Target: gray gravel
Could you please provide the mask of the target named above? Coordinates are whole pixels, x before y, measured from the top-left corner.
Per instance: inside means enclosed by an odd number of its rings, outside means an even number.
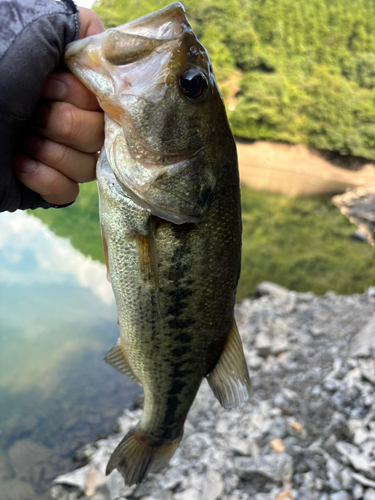
[[[235,310],[253,385],[251,401],[240,408],[229,411],[223,409],[215,399],[205,381],[202,386],[187,419],[183,441],[168,467],[160,473],[152,474],[138,487],[125,488],[117,471],[106,478],[104,472],[109,456],[122,437],[139,419],[141,409],[125,411],[118,421],[119,432],[86,447],[79,452],[79,458],[87,463],[75,471],[59,477],[53,483],[51,494],[55,500],[125,500],[251,500],[375,500],[375,298],[372,292],[360,295],[340,296],[328,291],[322,298],[310,293],[295,293],[270,282],[258,285],[259,299],[245,299]]]

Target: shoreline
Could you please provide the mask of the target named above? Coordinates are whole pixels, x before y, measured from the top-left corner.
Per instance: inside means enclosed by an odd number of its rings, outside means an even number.
[[[313,150],[302,145],[296,145],[263,141],[246,142],[236,139],[241,181],[253,189],[280,193],[291,196],[328,194],[332,195],[342,193],[347,189],[375,183],[375,163],[361,158],[351,157],[338,157],[331,153],[324,151]]]

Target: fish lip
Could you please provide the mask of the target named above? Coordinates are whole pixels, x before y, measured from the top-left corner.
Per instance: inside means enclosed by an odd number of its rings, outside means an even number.
[[[69,58],[75,55],[79,52],[86,48],[91,42],[91,41],[94,37],[99,35],[92,35],[94,36],[87,37],[80,40],[76,40],[72,42],[71,42],[66,46],[64,54],[64,58]]]
[[[118,30],[118,28],[127,27],[126,32],[133,35],[133,30],[143,26],[146,18],[151,18],[154,23],[163,18],[168,10],[171,14],[170,22],[181,25],[181,31],[174,34],[172,34],[168,37],[160,36],[153,39],[164,41],[169,41],[178,39],[183,31],[191,30],[191,27],[186,17],[186,11],[184,5],[180,2],[174,2],[159,10],[132,20],[118,27],[112,28],[114,30]],[[73,41],[68,44],[65,49],[64,58],[70,58],[86,47],[95,39],[103,38],[110,30],[78,40]],[[172,14],[176,14],[179,10],[180,17],[178,21],[175,20]],[[152,36],[148,37],[144,34],[140,35],[141,36],[152,39]]]

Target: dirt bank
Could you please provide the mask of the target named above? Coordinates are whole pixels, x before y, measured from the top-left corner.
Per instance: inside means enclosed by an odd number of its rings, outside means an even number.
[[[239,160],[241,181],[253,189],[277,192],[289,195],[326,194],[335,194],[342,193],[348,188],[375,183],[375,162],[368,162],[362,159],[349,157],[335,157],[331,154],[327,154],[309,149],[300,145],[291,145],[261,141],[256,141],[252,143],[237,140],[237,145]]]

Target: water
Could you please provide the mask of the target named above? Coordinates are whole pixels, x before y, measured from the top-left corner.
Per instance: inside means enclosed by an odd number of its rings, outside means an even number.
[[[39,219],[23,212],[0,214],[0,500],[47,500],[50,482],[55,476],[74,468],[72,457],[78,447],[110,432],[123,408],[131,403],[140,390],[138,386],[102,361],[104,355],[116,341],[118,336],[117,315],[111,287],[107,281],[104,265],[77,250],[68,239],[56,235]],[[90,237],[90,222],[76,219],[85,202],[84,196],[75,209],[43,212],[42,218],[52,218],[55,232],[69,233],[67,218],[75,225],[70,228],[71,240],[97,249],[99,240]],[[93,230],[99,234],[98,224],[92,224]],[[59,231],[58,219],[64,221]]]

